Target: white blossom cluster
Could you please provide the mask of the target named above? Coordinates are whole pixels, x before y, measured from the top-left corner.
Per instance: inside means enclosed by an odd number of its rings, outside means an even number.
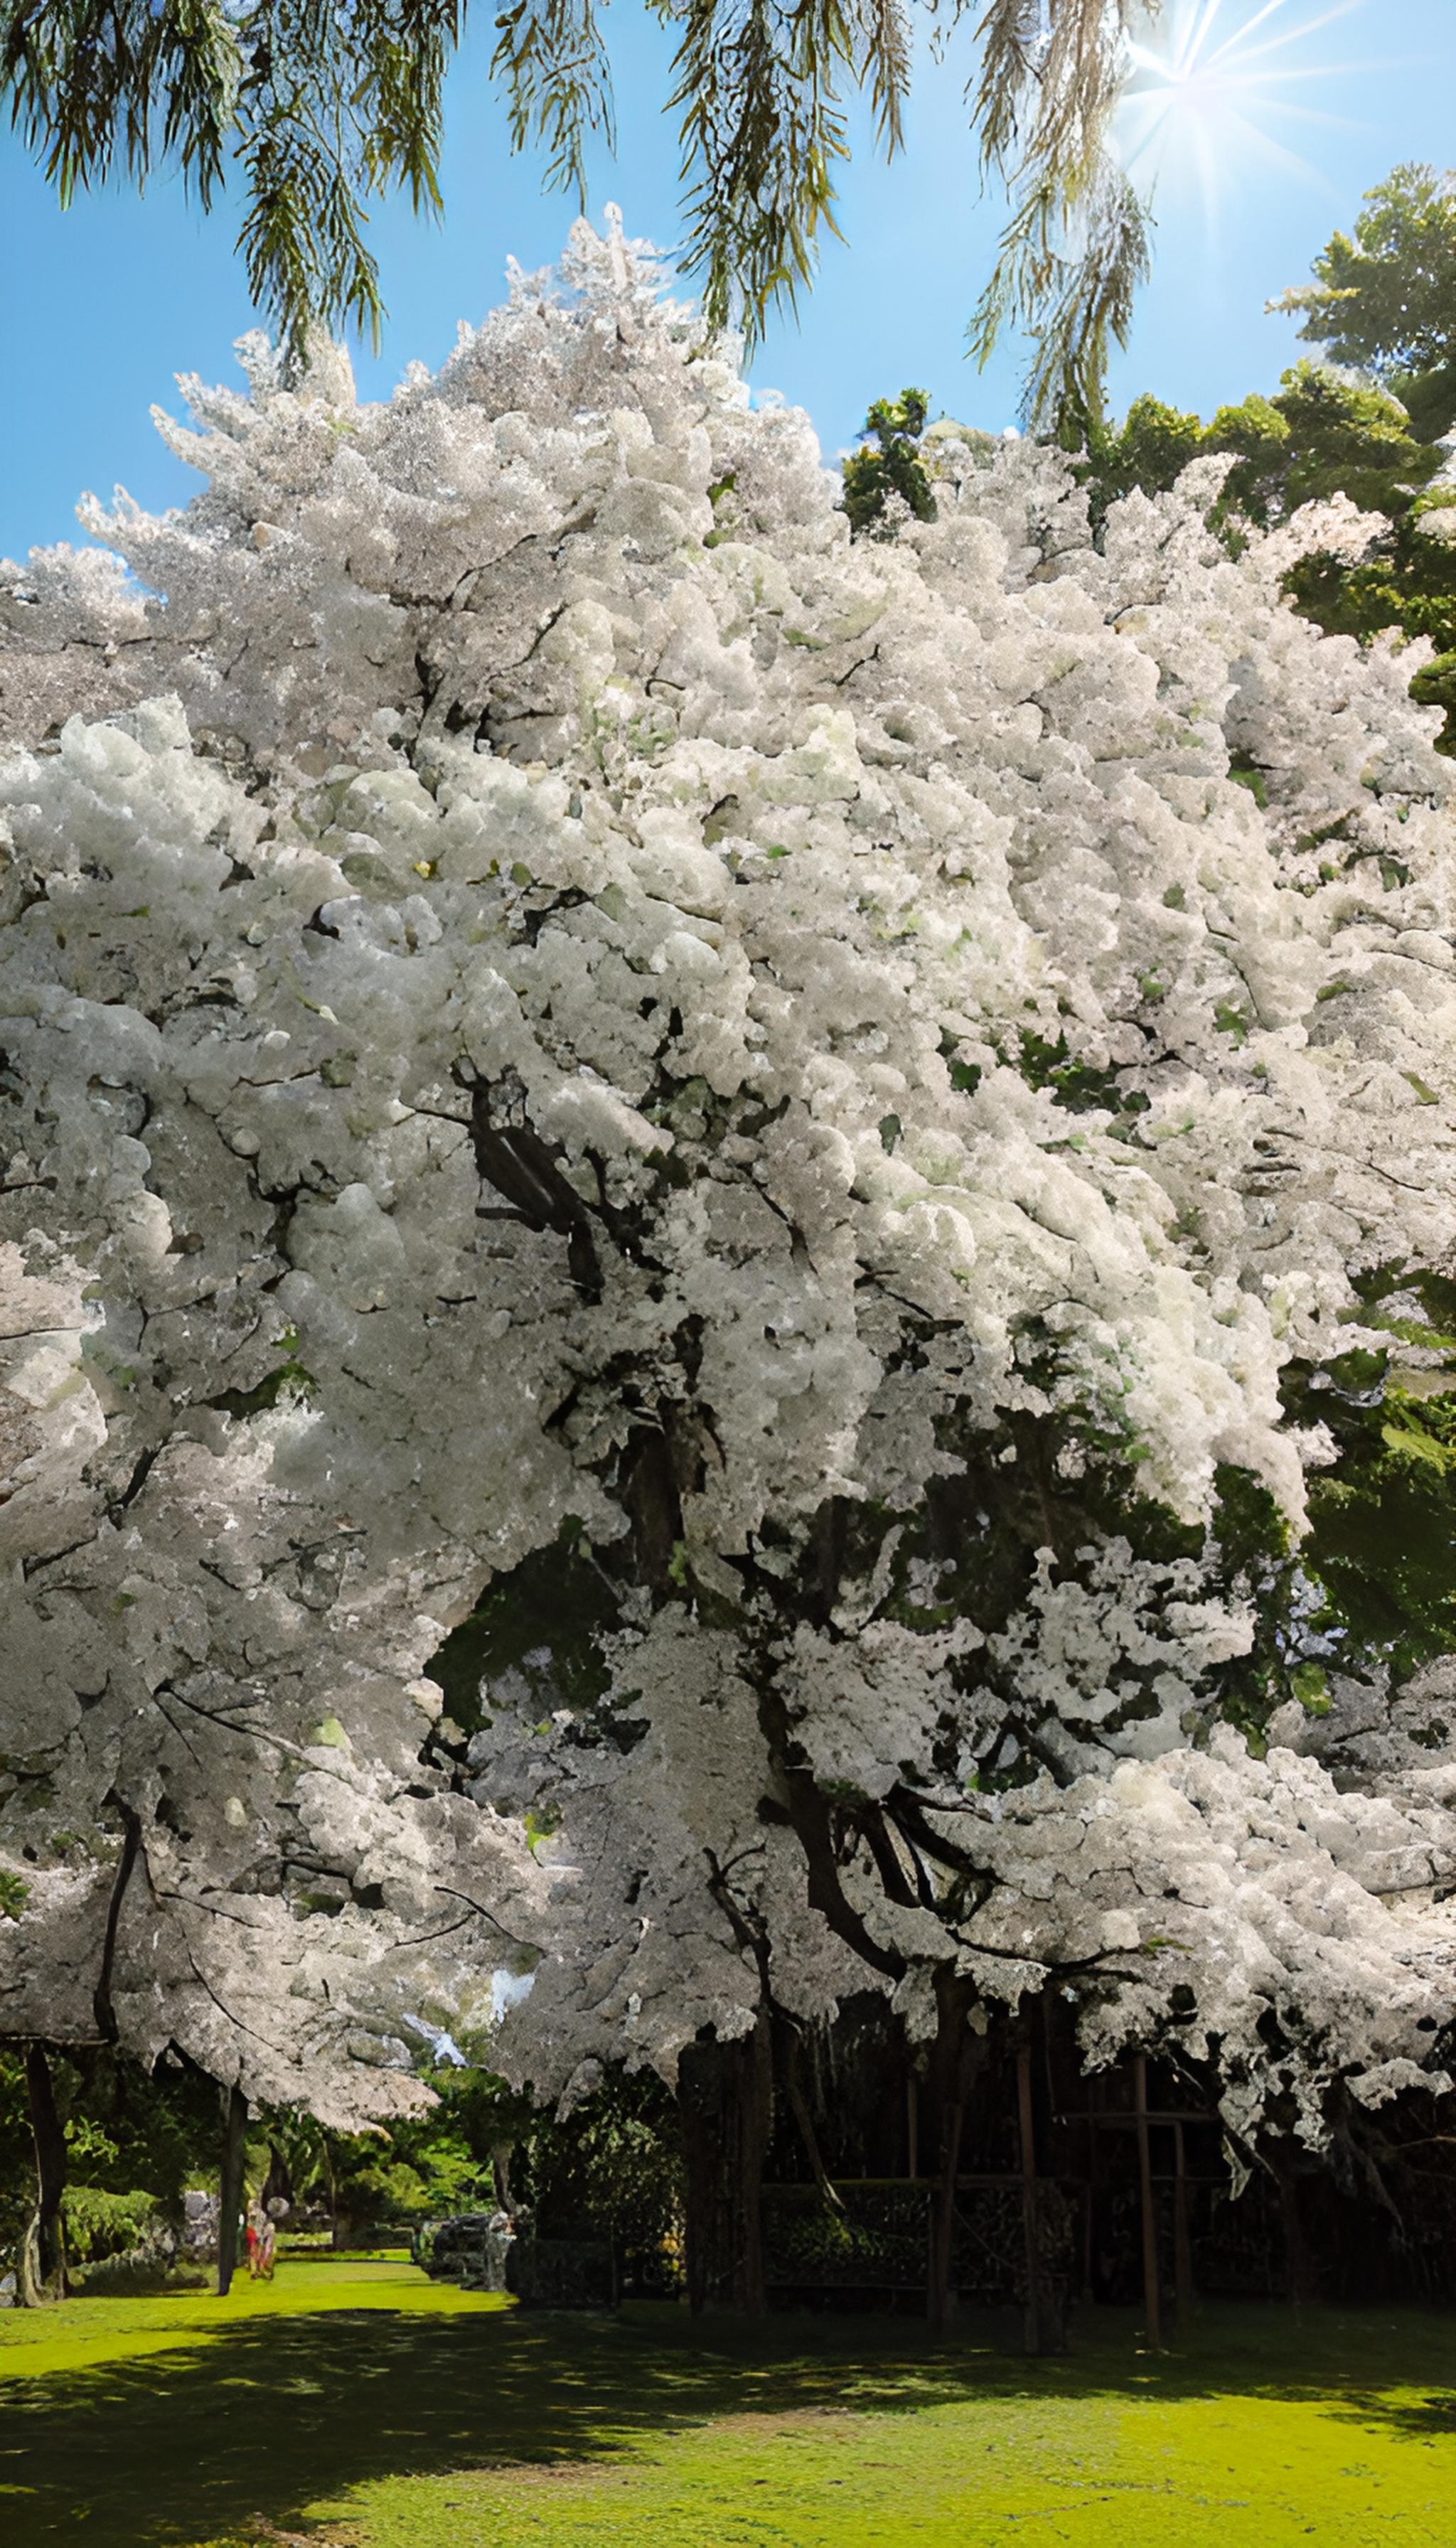
[[[948,1960],[994,1996],[1075,1986],[1093,2058],[1173,2030],[1217,2056],[1241,2128],[1282,2081],[1317,2138],[1328,2081],[1375,2100],[1420,2074],[1456,2005],[1456,1751],[1388,1739],[1322,1767],[1287,1706],[1266,1759],[1223,1718],[1269,1588],[1220,1556],[1218,1480],[1256,1481],[1296,1534],[1329,1436],[1282,1412],[1281,1372],[1362,1343],[1361,1274],[1449,1264],[1456,1235],[1456,819],[1407,657],[1320,636],[1279,597],[1292,547],[1360,534],[1329,512],[1228,558],[1203,527],[1218,470],[1115,506],[1101,549],[1060,455],[943,428],[932,439],[939,518],[854,544],[804,416],[761,405],[622,239],[578,228],[561,279],[528,278],[443,368],[363,409],[333,348],[295,385],[249,340],[246,397],[185,385],[198,430],[164,429],[208,481],[184,513],[89,512],[125,566],[59,551],[0,573],[0,1854],[20,1915],[0,1922],[0,2030],[177,2046],[257,2093],[356,2116],[409,2103],[420,2031],[439,2026],[544,2091],[580,2093],[607,2060],[673,2064],[701,2027],[743,2032],[765,1988],[804,2015],[874,1983],[922,2028]],[[469,1648],[485,1622],[452,1717],[431,1659]],[[501,1658],[523,1582],[547,1623]],[[1137,1514],[1160,1513],[1182,1554],[1140,1542]]]

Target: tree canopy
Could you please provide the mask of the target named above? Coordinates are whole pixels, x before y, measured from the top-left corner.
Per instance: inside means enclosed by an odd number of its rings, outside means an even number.
[[[234,183],[243,197],[239,239],[252,295],[301,360],[312,324],[378,326],[381,283],[367,234],[370,199],[403,186],[419,212],[437,211],[445,78],[465,22],[459,0],[0,0],[0,98],[63,202],[119,167],[140,183],[153,169],[176,165],[205,207]],[[811,281],[823,233],[835,230],[836,175],[849,150],[845,94],[865,91],[885,149],[899,148],[917,27],[944,45],[967,13],[928,0],[920,17],[904,0],[784,8],[760,0],[684,0],[665,13],[678,35],[667,110],[680,117],[687,272],[700,280],[707,324],[741,323],[751,342],[771,310]],[[966,102],[983,168],[1009,184],[1013,201],[999,260],[974,317],[975,344],[984,353],[1008,318],[1035,323],[1039,343],[1029,390],[1034,413],[1094,408],[1110,335],[1124,339],[1146,251],[1144,213],[1107,148],[1130,25],[1157,15],[1158,0],[984,0]],[[582,195],[588,136],[614,130],[610,54],[594,0],[513,0],[499,16],[492,69],[507,101],[513,146],[544,149],[550,181]]]
[[[1368,194],[1352,239],[1337,231],[1314,260],[1314,283],[1287,291],[1269,306],[1275,311],[1304,314],[1303,338],[1321,346],[1335,363],[1371,370],[1403,399],[1417,434],[1433,438],[1449,429],[1456,416],[1456,171],[1438,172],[1429,164],[1404,163]]]
[[[194,426],[166,428],[207,481],[187,512],[88,514],[117,553],[54,551],[5,573],[0,952],[4,1425],[0,1989],[11,2030],[163,2052],[343,2126],[419,2110],[422,2050],[440,2040],[538,2095],[585,2096],[611,2067],[657,2070],[875,1994],[919,2046],[1053,1991],[1093,2063],[1163,2044],[1205,2063],[1245,2140],[1272,2110],[1318,2147],[1342,2112],[1447,2076],[1456,1860],[1448,1508],[1453,1398],[1452,771],[1393,650],[1323,635],[1283,596],[1298,558],[1339,546],[1352,508],[1317,502],[1228,548],[1208,525],[1224,463],[1198,457],[1169,492],[1112,498],[1095,538],[1086,486],[1058,448],[935,428],[919,442],[935,514],[857,541],[802,415],[751,407],[732,346],[660,298],[642,257],[580,225],[555,286],[537,280],[388,405],[359,407],[336,349],[299,378],[249,340],[247,396],[189,385]]]

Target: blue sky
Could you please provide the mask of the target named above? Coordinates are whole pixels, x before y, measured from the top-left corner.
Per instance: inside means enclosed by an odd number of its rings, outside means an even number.
[[[1356,214],[1360,195],[1401,158],[1456,162],[1456,0],[1167,0],[1149,82],[1158,106],[1128,111],[1124,147],[1155,190],[1155,273],[1111,385],[1117,407],[1143,388],[1202,411],[1274,382],[1294,351],[1294,321],[1262,315],[1267,298],[1306,277],[1313,251]],[[0,556],[78,535],[72,505],[85,488],[107,498],[117,482],[151,508],[186,500],[198,483],[157,441],[148,416],[153,401],[177,411],[176,372],[236,381],[231,340],[255,320],[231,244],[235,205],[204,222],[172,183],[153,185],[143,201],[117,185],[60,213],[10,134],[0,135],[0,325],[6,383],[0,418]],[[853,439],[868,401],[912,382],[929,389],[935,407],[995,429],[1014,420],[1022,355],[1013,345],[980,375],[964,360],[964,324],[990,263],[1002,206],[980,196],[961,96],[969,52],[943,65],[921,61],[899,161],[876,161],[865,124],[841,196],[845,245],[828,243],[819,284],[795,322],[774,325],[752,377],[810,410],[828,456]],[[443,227],[415,223],[401,204],[380,208],[374,226],[390,318],[381,356],[359,358],[362,389],[383,396],[411,357],[439,363],[461,318],[476,320],[500,298],[506,255],[539,266],[559,251],[572,207],[542,190],[537,162],[512,158],[486,72],[493,33],[483,14],[451,77]],[[615,164],[598,151],[592,169],[592,210],[617,199],[630,229],[670,248],[679,231],[674,132],[662,112],[670,43],[656,20],[620,0],[607,20],[617,74],[620,146]],[[1170,84],[1165,67],[1182,59],[1193,75]]]

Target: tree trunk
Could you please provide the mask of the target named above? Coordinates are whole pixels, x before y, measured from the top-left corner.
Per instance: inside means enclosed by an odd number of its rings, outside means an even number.
[[[30,2115],[36,2158],[37,2201],[22,2243],[20,2283],[21,2300],[24,2306],[39,2306],[65,2298],[67,2288],[61,2208],[66,2176],[66,2146],[45,2049],[38,2042],[27,2045],[25,2062]]]
[[[247,2120],[247,2102],[235,2084],[228,2090],[221,2174],[218,2254],[218,2297],[227,2297],[236,2264],[238,2222],[242,2199],[245,2128]]]

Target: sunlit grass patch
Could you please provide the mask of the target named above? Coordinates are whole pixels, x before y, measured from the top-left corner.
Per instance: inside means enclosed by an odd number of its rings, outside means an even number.
[[[1391,2393],[1352,2412],[1338,2402],[1238,2396],[1079,2396],[1076,2372],[1063,2369],[1025,2389],[871,2414],[836,2412],[730,2417],[631,2445],[623,2458],[592,2466],[459,2472],[427,2479],[382,2481],[325,2509],[324,2535],[378,2548],[1282,2548],[1310,2538],[1341,2548],[1388,2538],[1406,2548],[1449,2548],[1456,2531],[1456,2401],[1429,2408],[1422,2393]]]
[[[1019,2358],[1013,2319],[964,2320],[939,2344],[916,2321],[795,2318],[691,2321],[672,2306],[632,2306],[618,2318],[524,2313],[430,2282],[401,2258],[286,2260],[273,2286],[239,2285],[227,2305],[203,2295],[84,2302],[0,2321],[0,2540],[14,2548],[84,2537],[90,2548],[273,2548],[297,2538],[335,2548],[1456,2548],[1456,2322],[1433,2316],[1210,2308],[1156,2357],[1143,2351],[1132,2312],[1080,2313],[1069,2357],[1045,2364]]]
[[[220,2301],[213,2290],[183,2290],[145,2297],[78,2297],[57,2308],[0,2311],[0,2398],[8,2381],[38,2378],[208,2343],[260,2320],[308,2317],[343,2309],[400,2310],[447,2315],[501,2309],[503,2303],[493,2296],[466,2293],[449,2284],[434,2284],[410,2263],[406,2249],[365,2256],[286,2256],[271,2284],[238,2274],[227,2299]]]

